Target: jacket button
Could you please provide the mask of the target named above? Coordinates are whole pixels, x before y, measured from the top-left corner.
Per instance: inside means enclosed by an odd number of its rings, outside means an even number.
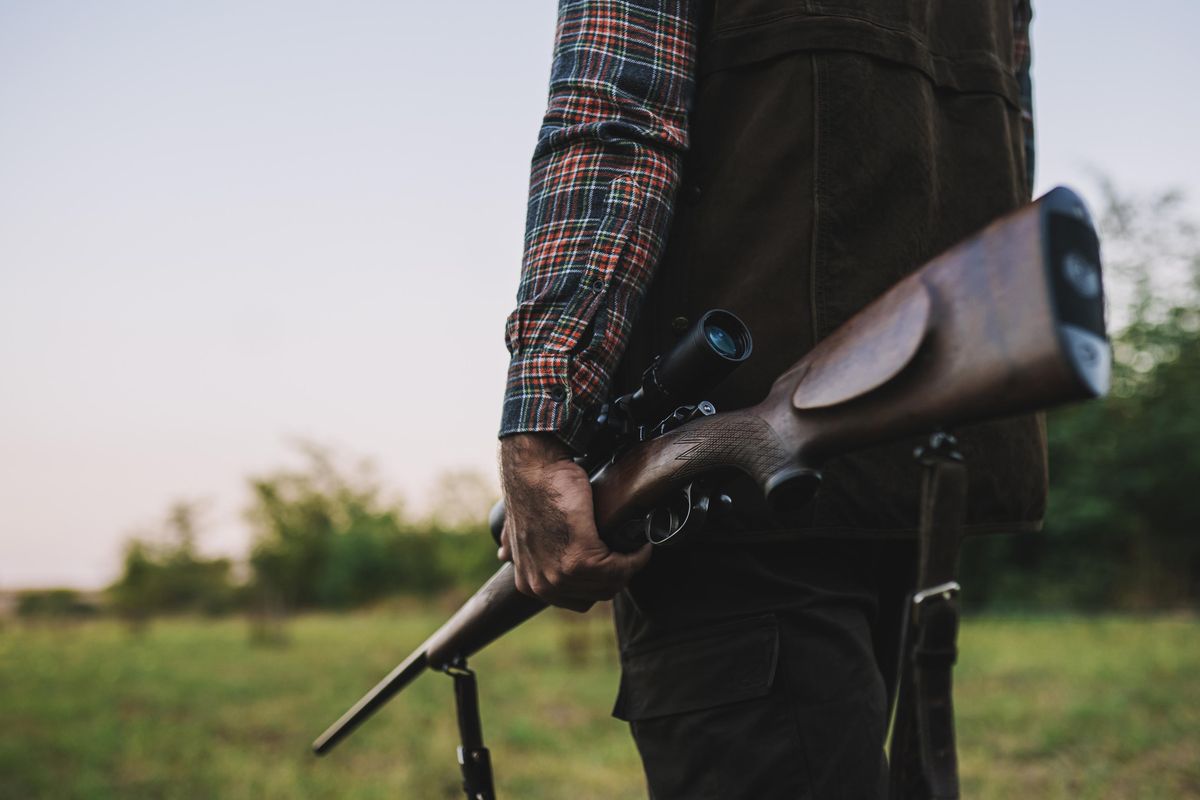
[[[671,326],[673,331],[677,333],[683,333],[689,328],[689,321],[687,317],[683,316],[676,316],[672,321]]]
[[[549,393],[551,399],[557,402],[560,402],[566,398],[566,390],[560,384],[552,388]]]

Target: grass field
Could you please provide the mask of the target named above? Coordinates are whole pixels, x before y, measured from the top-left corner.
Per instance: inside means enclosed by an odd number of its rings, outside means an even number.
[[[9,624],[0,630],[0,798],[458,798],[451,683],[441,675],[426,675],[331,755],[319,761],[308,754],[308,742],[442,620],[441,610],[304,617],[289,624],[286,646],[255,645],[243,620],[158,622],[138,637],[112,621],[46,628]],[[972,618],[964,625],[957,695],[964,798],[1200,798],[1200,623],[1194,618],[1067,618],[1033,619]],[[555,613],[529,624],[478,657],[485,729],[497,769],[498,793],[507,798],[644,798],[639,763],[624,726],[608,717],[617,679],[607,620],[598,614],[573,621]]]

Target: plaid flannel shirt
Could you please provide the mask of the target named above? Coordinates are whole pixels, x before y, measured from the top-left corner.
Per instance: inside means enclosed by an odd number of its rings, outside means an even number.
[[[611,376],[625,347],[632,324],[666,240],[684,151],[688,145],[687,114],[693,90],[697,40],[690,0],[560,0],[547,112],[534,150],[518,305],[507,320],[505,335],[511,357],[501,420],[500,436],[523,432],[552,432],[578,452],[585,448],[595,413],[607,397]],[[1013,55],[1025,109],[1028,164],[1032,176],[1032,126],[1028,34],[1030,0],[1014,0],[1015,51]]]

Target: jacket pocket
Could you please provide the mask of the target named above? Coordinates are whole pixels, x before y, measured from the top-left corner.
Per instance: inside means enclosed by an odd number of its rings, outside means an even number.
[[[645,648],[634,647],[622,655],[622,671],[619,691],[613,715],[619,719],[632,722],[722,706],[768,695],[774,682],[779,652],[778,624],[773,615],[766,615],[707,628],[701,631],[656,642]]]

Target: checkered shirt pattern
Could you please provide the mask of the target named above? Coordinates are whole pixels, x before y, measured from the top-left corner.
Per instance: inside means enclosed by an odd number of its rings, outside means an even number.
[[[523,261],[516,308],[507,320],[505,338],[511,356],[499,435],[550,431],[578,452],[585,449],[597,408],[607,399],[609,383],[666,240],[684,151],[688,144],[687,111],[694,87],[696,33],[691,0],[560,0],[548,105],[533,156]],[[1015,69],[1023,67],[1028,86],[1028,0],[1014,0],[1018,41],[1014,56]]]
[[[609,380],[626,343],[634,317],[664,244],[687,137],[686,118],[694,81],[695,33],[686,0],[561,0],[559,12],[547,110],[534,153],[518,304],[506,323],[506,341],[511,357],[500,435],[529,431],[552,431],[578,451],[584,447],[596,409],[606,398]]]

